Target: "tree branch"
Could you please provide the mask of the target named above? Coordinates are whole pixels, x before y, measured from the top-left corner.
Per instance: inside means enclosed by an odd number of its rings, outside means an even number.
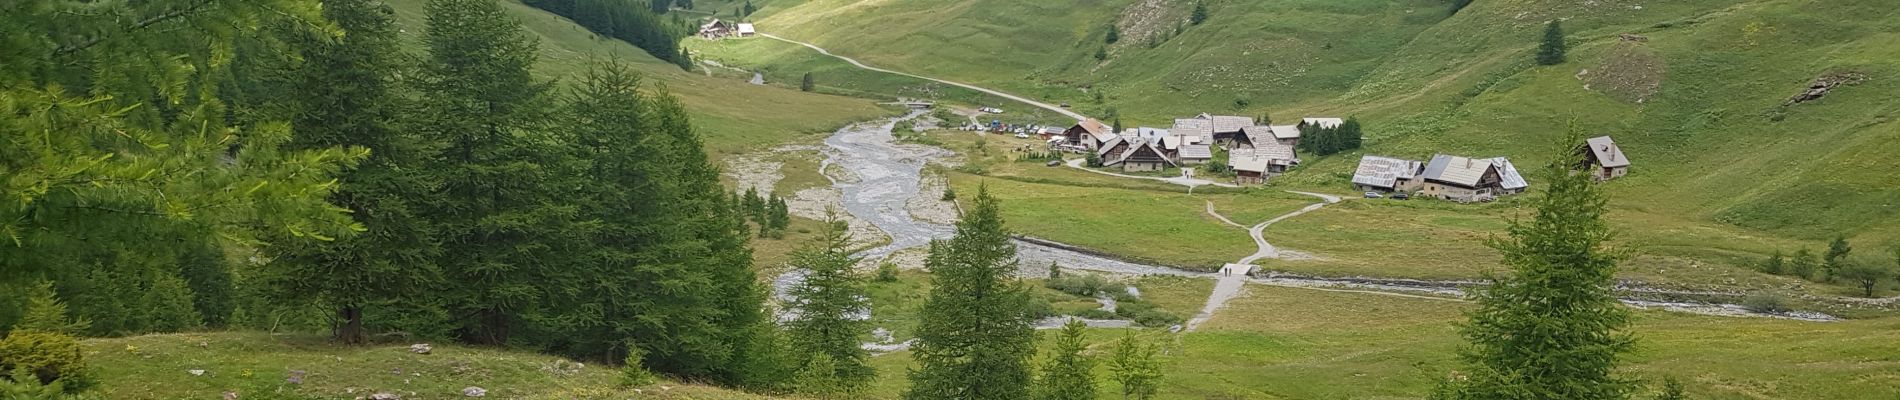
[[[153,16],[137,22],[123,29],[118,33],[129,33],[139,31],[159,23],[182,17],[195,13],[210,5],[213,0],[203,0],[189,6]],[[52,52],[52,57],[59,57],[90,48],[106,40],[111,35],[101,35],[76,44],[59,47]]]

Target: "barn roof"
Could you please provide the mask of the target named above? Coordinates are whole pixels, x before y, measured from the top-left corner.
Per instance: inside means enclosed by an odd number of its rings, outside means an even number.
[[[1196,119],[1205,119],[1209,121],[1210,131],[1214,133],[1232,133],[1239,132],[1248,127],[1254,125],[1254,121],[1252,117],[1236,116],[1226,116],[1202,114]]]
[[[1126,160],[1144,149],[1154,152],[1164,162],[1171,166],[1177,165],[1173,160],[1166,157],[1164,152],[1157,148],[1153,142],[1141,142],[1130,146],[1122,152],[1111,162],[1105,163],[1105,165],[1123,164]]]
[[[1588,139],[1586,144],[1593,153],[1601,166],[1607,168],[1624,167],[1630,166],[1630,162],[1619,147],[1614,142],[1610,136],[1602,136]]]
[[[1105,133],[1113,134],[1111,127],[1104,125],[1101,121],[1091,118],[1080,120],[1074,126],[1079,127],[1088,132],[1095,135],[1101,135]]]
[[[1399,179],[1413,179],[1423,163],[1416,161],[1370,155],[1365,155],[1362,159],[1353,177],[1353,183],[1363,185],[1387,188],[1392,188],[1396,186]]]
[[[1230,157],[1229,164],[1234,170],[1259,173],[1263,173],[1268,169],[1269,159],[1264,157],[1248,156],[1242,157]]]
[[[1179,157],[1185,159],[1210,159],[1213,157],[1211,146],[1206,144],[1193,144],[1191,145],[1185,145],[1180,148]]]
[[[1486,160],[1497,168],[1501,181],[1501,187],[1508,190],[1514,190],[1523,189],[1528,187],[1528,183],[1510,161],[1505,157],[1496,157]]]
[[[1096,157],[1106,159],[1108,154],[1112,149],[1127,141],[1121,137],[1113,137],[1101,144],[1096,150]]]
[[[750,34],[756,32],[752,23],[738,23],[737,26],[737,32],[744,34]]]
[[[1494,167],[1489,159],[1473,159],[1464,157],[1439,154],[1434,156],[1432,160],[1427,166],[1423,178],[1430,180],[1469,187],[1476,187],[1486,173]]]

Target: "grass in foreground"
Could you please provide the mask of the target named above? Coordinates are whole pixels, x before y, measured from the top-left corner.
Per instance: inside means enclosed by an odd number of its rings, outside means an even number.
[[[82,346],[101,383],[92,393],[108,399],[215,399],[232,390],[242,398],[263,398],[263,392],[281,389],[305,398],[359,398],[383,391],[407,398],[463,398],[462,389],[473,386],[485,389],[489,398],[522,399],[622,399],[630,397],[676,399],[759,399],[765,397],[712,387],[666,382],[636,390],[618,385],[618,371],[609,366],[577,362],[527,352],[435,344],[430,355],[411,354],[407,343],[354,347],[336,346],[316,334],[273,334],[254,332],[217,332],[152,335],[125,338],[84,340]],[[302,385],[285,383],[292,371],[305,371]],[[190,374],[191,370],[203,370],[201,375]]]

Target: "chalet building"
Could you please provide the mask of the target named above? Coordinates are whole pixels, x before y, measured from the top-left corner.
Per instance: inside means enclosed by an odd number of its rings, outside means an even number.
[[[1174,126],[1169,130],[1176,135],[1187,137],[1199,137],[1199,143],[1208,144],[1221,143],[1225,144],[1233,141],[1235,136],[1240,135],[1245,128],[1253,125],[1253,119],[1249,117],[1233,116],[1220,116],[1203,113],[1192,118],[1176,119]]]
[[[1426,167],[1422,178],[1424,182],[1420,191],[1421,196],[1432,197],[1461,202],[1485,201],[1493,199],[1499,194],[1501,179],[1499,172],[1488,159],[1477,159],[1439,154],[1434,156]]]
[[[1500,180],[1498,188],[1500,194],[1506,195],[1519,194],[1525,192],[1528,188],[1528,183],[1510,161],[1507,157],[1495,157],[1487,160],[1496,168],[1499,175]]]
[[[1098,153],[1106,167],[1120,167],[1126,172],[1149,171],[1158,171],[1166,168],[1179,166],[1176,162],[1163,152],[1156,142],[1137,139],[1117,138],[1115,146],[1103,148],[1111,151]]]
[[[1066,144],[1092,150],[1116,136],[1110,127],[1095,119],[1090,118],[1078,121],[1077,123],[1061,133],[1066,139]]]
[[[1196,165],[1206,163],[1212,160],[1213,156],[1211,145],[1205,144],[1190,144],[1186,145],[1182,145],[1176,153],[1176,159],[1179,164],[1186,165]]]
[[[703,24],[698,31],[698,35],[707,39],[716,39],[725,37],[733,34],[733,26],[727,22],[714,18]]]
[[[1187,136],[1191,136],[1199,138],[1204,138],[1211,141],[1213,137],[1213,121],[1210,119],[1206,119],[1198,118],[1190,118],[1174,119],[1174,125],[1167,130],[1174,135]]]
[[[753,24],[751,23],[737,23],[735,31],[737,37],[751,37],[756,36],[757,33]]]
[[[1236,183],[1244,185],[1255,184],[1264,184],[1267,180],[1285,173],[1290,168],[1299,163],[1294,147],[1267,142],[1253,148],[1233,150],[1229,155],[1229,164],[1236,172]]]
[[[1362,157],[1352,179],[1355,189],[1370,192],[1409,192],[1418,190],[1421,182],[1420,177],[1424,172],[1425,166],[1423,162],[1371,155],[1367,155]]]
[[[1579,169],[1588,173],[1599,181],[1605,181],[1622,177],[1628,173],[1630,162],[1617,144],[1608,136],[1603,136],[1588,139],[1584,145],[1577,150],[1585,156],[1584,164]]]

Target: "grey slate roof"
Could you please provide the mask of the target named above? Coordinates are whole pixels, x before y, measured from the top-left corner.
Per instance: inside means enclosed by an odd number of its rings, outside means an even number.
[[[1516,190],[1528,188],[1528,183],[1510,161],[1505,157],[1496,157],[1486,160],[1497,168],[1501,180],[1500,185],[1503,188],[1509,190]]]
[[[1586,143],[1595,156],[1601,166],[1606,168],[1623,167],[1629,166],[1630,162],[1618,146],[1614,142],[1610,136],[1602,136],[1588,139]]]
[[[1493,166],[1489,159],[1473,159],[1464,157],[1439,154],[1434,156],[1426,168],[1423,178],[1429,180],[1475,188],[1487,172],[1491,170]]]
[[[1354,184],[1386,188],[1392,188],[1396,186],[1399,179],[1414,179],[1423,163],[1416,161],[1369,155],[1365,155],[1362,159],[1353,177]]]
[[[1211,159],[1213,155],[1210,145],[1205,144],[1182,145],[1179,151],[1179,158],[1186,159]]]

